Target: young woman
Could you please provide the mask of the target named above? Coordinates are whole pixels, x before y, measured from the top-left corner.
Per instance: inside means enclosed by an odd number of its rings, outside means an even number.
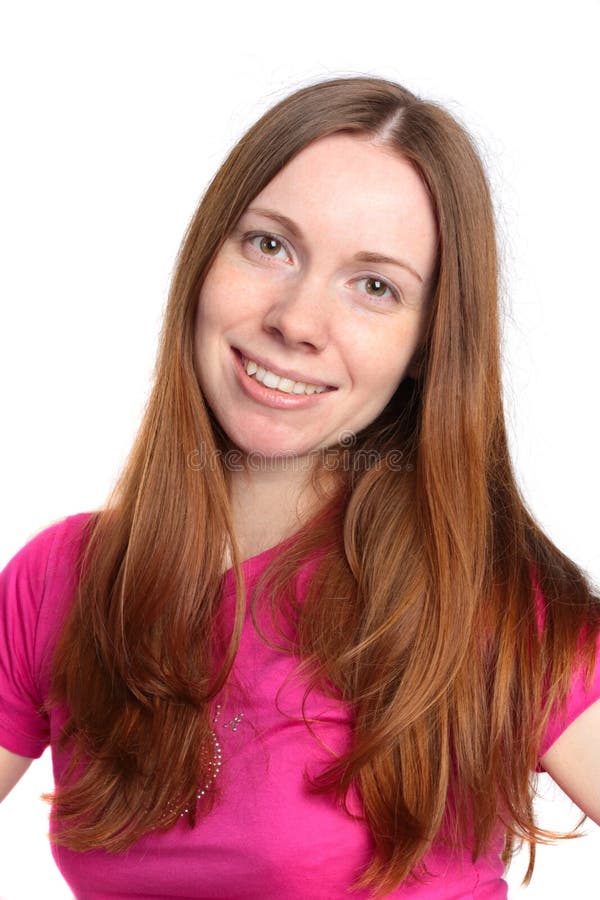
[[[537,841],[561,836],[537,828],[532,807],[536,772],[547,771],[589,817],[600,824],[600,601],[585,574],[553,545],[526,508],[511,467],[502,407],[495,233],[488,183],[469,135],[445,110],[384,79],[360,77],[329,80],[303,88],[268,110],[234,148],[209,186],[185,235],[172,283],[150,401],[127,464],[103,510],[69,516],[40,532],[13,557],[0,577],[0,781],[5,795],[35,757],[52,745],[55,782],[50,834],[56,862],[77,897],[191,898],[506,897],[503,872],[517,842],[530,841],[530,880]]]

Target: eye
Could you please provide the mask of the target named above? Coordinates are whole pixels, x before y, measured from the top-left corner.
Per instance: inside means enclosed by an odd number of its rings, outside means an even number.
[[[260,256],[275,259],[282,258],[277,255],[282,250],[290,255],[287,250],[287,244],[281,239],[270,233],[264,232],[251,232],[242,235],[242,243],[249,242],[255,253]],[[354,280],[359,282],[364,281],[373,288],[367,287],[367,293],[372,297],[394,303],[401,303],[401,297],[397,289],[387,281],[375,275],[367,275]],[[258,245],[253,242],[260,238]]]
[[[254,249],[259,255],[275,259],[280,258],[277,254],[281,249],[286,250],[286,246],[281,239],[269,233],[258,232],[254,232],[243,235],[243,242],[248,241]],[[260,237],[258,246],[254,242]]]
[[[392,302],[400,302],[400,295],[396,288],[386,281],[378,276],[367,275],[355,280],[359,282],[363,281],[367,283],[367,293],[371,296],[377,299],[386,299]],[[389,292],[389,297],[385,296],[385,291]],[[370,284],[373,288],[369,289]]]

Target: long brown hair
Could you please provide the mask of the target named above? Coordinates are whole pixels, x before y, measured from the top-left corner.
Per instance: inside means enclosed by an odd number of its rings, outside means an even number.
[[[438,223],[439,246],[430,316],[421,349],[419,377],[405,378],[382,414],[349,445],[330,448],[339,465],[316,464],[312,476],[316,487],[329,481],[319,509],[263,574],[260,586],[270,583],[274,617],[284,614],[297,625],[293,651],[300,655],[307,682],[352,703],[355,736],[350,749],[313,780],[313,788],[343,803],[351,786],[357,787],[375,846],[372,861],[356,885],[387,892],[420,870],[418,865],[436,838],[473,845],[473,859],[483,852],[499,819],[505,829],[505,864],[523,838],[530,843],[529,883],[535,859],[535,842],[562,837],[534,823],[532,778],[550,711],[565,700],[575,664],[583,661],[591,678],[600,607],[589,577],[553,545],[527,508],[512,471],[503,412],[499,350],[498,262],[492,202],[484,167],[466,129],[438,104],[422,100],[396,83],[373,77],[347,77],[307,85],[273,106],[236,144],[206,190],[180,247],[163,325],[152,391],[131,453],[105,507],[89,518],[75,601],[61,632],[53,662],[51,704],[66,703],[70,716],[60,745],[73,751],[64,781],[49,799],[59,831],[51,839],[75,850],[121,851],[148,831],[172,827],[187,803],[191,827],[217,800],[209,791],[202,806],[194,803],[210,740],[210,703],[225,683],[236,654],[246,602],[229,497],[229,471],[222,458],[229,441],[202,398],[193,363],[193,334],[199,291],[213,258],[251,201],[295,154],[320,137],[341,133],[367,137],[412,163],[428,190]],[[236,586],[236,617],[229,644],[217,662],[213,644],[225,553],[231,550]],[[288,588],[303,559],[322,554],[303,603]],[[537,580],[544,603],[545,627],[539,631],[533,588]],[[211,465],[191,464],[200,446]]]

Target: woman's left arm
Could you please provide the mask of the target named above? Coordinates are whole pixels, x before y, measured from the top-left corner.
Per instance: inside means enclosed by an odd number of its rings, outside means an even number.
[[[596,700],[575,719],[557,739],[541,759],[543,767],[553,779],[583,813],[600,826],[600,700]]]

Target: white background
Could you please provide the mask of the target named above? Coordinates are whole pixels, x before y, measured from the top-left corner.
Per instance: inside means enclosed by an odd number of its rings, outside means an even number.
[[[445,103],[477,138],[493,185],[504,265],[506,411],[515,466],[526,500],[553,541],[598,581],[600,576],[597,465],[600,301],[598,259],[600,189],[598,115],[600,4],[594,0],[564,2],[382,2],[207,3],[193,2],[20,2],[0,4],[1,162],[1,264],[0,375],[2,402],[0,564],[4,564],[32,535],[63,516],[101,506],[134,437],[149,387],[161,320],[176,250],[201,193],[233,144],[266,108],[301,85],[323,78],[366,73],[391,78],[423,96]],[[0,900],[71,897],[46,846],[47,808],[37,796],[53,786],[48,751],[27,773],[0,809]],[[510,896],[537,899],[600,896],[600,828],[587,820],[585,838],[540,848],[531,887],[519,889],[527,854],[518,855],[508,873]],[[539,781],[538,821],[546,827],[568,830],[578,820],[578,811],[545,774]]]

